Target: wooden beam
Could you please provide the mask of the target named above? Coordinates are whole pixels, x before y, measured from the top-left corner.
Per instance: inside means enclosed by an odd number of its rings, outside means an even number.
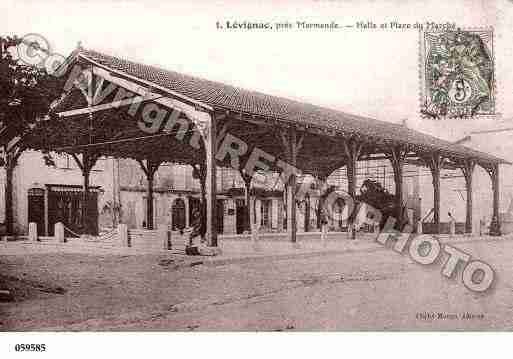
[[[153,203],[154,195],[154,176],[163,160],[150,158],[145,160],[145,163],[141,160],[137,160],[141,168],[146,175],[147,183],[147,195],[146,218],[146,228],[150,230],[154,229],[154,207]]]
[[[84,144],[69,146],[65,146],[52,149],[52,151],[67,151],[79,149],[84,149],[105,146],[116,144],[120,144],[133,142],[149,140],[162,137],[171,137],[176,135],[177,131],[173,131],[171,132],[161,133],[153,135],[139,136],[113,140],[107,141]],[[187,131],[190,133],[193,131]],[[138,152],[135,149],[134,152]]]
[[[258,130],[257,130],[242,132],[237,132],[236,130],[232,133],[238,137],[253,136],[258,136],[262,135],[271,134],[270,129],[266,128],[268,129]]]
[[[499,208],[500,196],[499,170],[499,164],[492,164],[494,165],[482,166],[487,172],[490,176],[491,180],[493,196],[493,203],[492,218],[490,226],[490,235],[497,236],[501,236],[501,229]]]
[[[67,117],[93,113],[113,109],[117,109],[120,107],[129,106],[133,104],[154,100],[158,98],[162,98],[163,96],[155,93],[151,93],[144,96],[135,96],[131,98],[126,99],[112,102],[106,104],[102,104],[89,107],[60,112],[57,115],[60,117]]]
[[[206,232],[206,220],[207,216],[206,203],[207,199],[206,198],[206,168],[205,159],[203,163],[195,164],[191,164],[193,171],[193,177],[198,179],[200,183],[200,219],[201,223],[200,228],[200,234],[203,242],[205,240]]]
[[[354,198],[356,195],[356,162],[360,156],[363,144],[353,139],[343,141],[344,151],[345,156],[347,159],[346,168],[347,166],[348,186],[348,193]]]
[[[310,211],[311,201],[309,193],[306,193],[305,198],[305,202],[304,200],[305,206],[305,210],[304,219],[305,217],[304,224],[304,232],[309,232],[310,226]]]
[[[395,186],[396,211],[396,222],[400,230],[402,230],[404,223],[404,217],[403,188],[403,172],[404,162],[407,154],[407,150],[400,146],[394,146],[389,149],[387,156],[391,163],[393,169]]]
[[[434,203],[433,210],[434,222],[436,227],[436,231],[439,235],[441,231],[440,222],[440,170],[442,166],[443,159],[439,153],[433,153],[427,160],[432,176],[432,180],[434,193]]]
[[[471,235],[472,231],[472,221],[473,223],[472,217],[473,205],[472,200],[473,200],[472,196],[473,186],[472,188],[473,173],[476,163],[472,160],[465,160],[461,165],[461,169],[465,179],[466,187],[466,211],[465,232]]]
[[[185,114],[192,119],[197,118],[204,113],[196,108],[197,106],[213,111],[212,107],[195,100],[194,100],[170,90],[149,82],[137,78],[133,78],[138,82],[134,82],[117,76],[113,76],[112,69],[106,70],[105,67],[93,61],[96,65],[93,70],[98,76],[103,78],[108,81],[139,95],[152,97],[154,93],[152,90],[157,88],[173,96],[161,96],[152,100],[157,103],[172,110],[177,110]],[[149,85],[147,88],[140,86],[139,82],[143,82]],[[124,74],[122,76],[130,78],[132,77],[128,75]]]
[[[140,167],[143,171],[146,177],[147,175],[148,177],[148,170],[146,165],[143,160],[137,159],[138,164],[139,162]]]
[[[490,227],[490,235],[499,236],[501,235],[501,228],[499,208],[500,196],[500,187],[499,170],[499,166],[500,165],[496,164],[492,167],[494,168],[492,181],[493,197],[493,210],[492,221]]]
[[[343,147],[344,153],[347,159],[346,166],[346,171],[348,182],[348,193],[354,201],[356,195],[356,166],[357,161],[361,154],[361,151],[363,147],[363,143],[358,141],[355,139],[343,140]],[[351,215],[348,219],[348,230],[352,239],[356,239],[356,229],[354,225],[354,215]]]
[[[75,161],[77,165],[80,169],[82,172],[84,169],[84,167],[81,160],[80,159],[75,153],[72,153],[71,155]]]
[[[99,76],[103,77],[108,81],[129,89],[128,87],[140,87],[140,82],[150,87],[155,88],[167,93],[172,96],[205,109],[212,111],[212,107],[199,101],[186,96],[182,94],[159,85],[153,82],[142,79],[128,74],[122,71],[111,68],[100,63],[82,54],[78,55],[95,66],[94,70]]]
[[[297,242],[297,231],[296,208],[296,193],[297,177],[295,173],[292,173],[286,184],[285,182],[287,197],[287,229],[290,241],[295,245]],[[287,130],[281,130],[279,134],[281,138],[283,150],[288,164],[294,167],[297,167],[297,159],[299,151],[302,149],[304,138],[304,133],[301,133],[299,137],[296,128],[292,127]]]
[[[216,194],[217,188],[217,179],[215,155],[216,155],[217,133],[217,120],[216,116],[213,112],[209,112],[210,120],[203,130],[202,136],[203,136],[205,146],[206,184],[206,204],[207,216],[206,237],[208,245],[212,247],[218,247],[217,232],[217,198]]]
[[[239,169],[239,173],[244,182],[245,190],[245,207],[244,220],[244,230],[251,233],[252,229],[251,222],[252,224],[251,217],[251,204],[250,206],[251,200],[250,196],[252,176],[245,172],[241,165]]]
[[[378,160],[389,159],[389,157],[386,153],[382,154],[383,152],[380,150],[381,151],[377,152],[366,155],[360,157],[359,161],[365,161]],[[405,159],[418,159],[418,155],[414,153],[409,152],[405,155]]]
[[[97,234],[95,228],[93,228],[92,223],[89,213],[89,203],[90,173],[92,169],[101,155],[97,153],[86,151],[82,153],[82,160],[75,154],[71,154],[82,173],[83,179],[83,195],[82,218],[81,220],[84,227],[84,233],[91,234]]]

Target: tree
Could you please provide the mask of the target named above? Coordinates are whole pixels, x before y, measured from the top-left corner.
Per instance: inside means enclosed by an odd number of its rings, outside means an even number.
[[[25,149],[24,138],[34,127],[36,123],[48,114],[51,103],[60,96],[62,87],[60,79],[48,74],[44,68],[26,64],[16,57],[16,47],[22,45],[22,40],[16,37],[0,37],[0,165],[4,167],[6,172],[5,197],[5,222],[7,234],[13,234],[13,175],[20,156]]]

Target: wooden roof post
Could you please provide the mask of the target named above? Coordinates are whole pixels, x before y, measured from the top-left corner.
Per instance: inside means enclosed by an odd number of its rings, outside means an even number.
[[[287,187],[287,231],[291,242],[296,246],[297,242],[297,231],[296,208],[296,191],[297,177],[296,173],[292,173],[285,186]],[[285,156],[289,165],[296,167],[297,165],[297,157],[299,152],[302,147],[304,138],[304,133],[298,139],[296,127],[292,127],[287,131],[283,130],[280,132]]]
[[[465,229],[465,233],[470,234],[472,233],[472,221],[473,223],[472,216],[473,207],[472,200],[472,190],[473,192],[472,185],[473,173],[475,166],[475,161],[471,160],[465,160],[461,166],[462,173],[463,173],[466,185],[466,216]]]
[[[212,247],[218,247],[217,218],[217,211],[216,194],[217,188],[216,165],[215,157],[217,148],[216,149],[217,137],[217,119],[214,112],[210,112],[210,121],[202,128],[202,133],[205,145],[206,159],[206,204],[207,216],[206,237],[208,245]]]
[[[141,168],[145,174],[147,179],[147,195],[146,218],[146,227],[149,231],[154,229],[154,207],[153,203],[154,195],[154,176],[162,162],[161,160],[154,159],[150,158],[145,161],[145,163],[141,160],[137,160]]]
[[[348,182],[348,193],[354,200],[356,196],[356,179],[357,161],[360,156],[363,145],[364,144],[354,139],[348,140],[343,140],[344,152],[347,159],[346,166],[346,171]],[[356,230],[354,226],[354,218],[353,214],[350,214],[348,220],[348,230],[352,239],[356,239]]]
[[[407,151],[401,146],[394,146],[390,148],[390,151],[386,155],[390,161],[393,169],[395,186],[396,211],[396,222],[400,230],[402,230],[404,225],[403,220],[404,216],[403,189],[403,174],[404,160],[406,156]]]
[[[98,223],[94,219],[90,217],[89,213],[90,213],[89,193],[90,185],[90,173],[92,169],[95,165],[100,156],[99,154],[86,151],[82,153],[82,161],[74,152],[72,155],[77,165],[80,169],[82,173],[83,179],[82,219],[81,220],[83,228],[84,228],[83,233],[88,234],[97,234],[97,228],[94,228],[94,223]]]
[[[153,202],[154,198],[153,194],[154,178],[154,173],[151,168],[152,167],[151,160],[147,160],[148,173],[147,174],[147,208],[146,206],[147,212],[147,220],[146,224],[148,230],[154,230],[154,207]]]
[[[240,169],[239,167],[239,172],[244,182],[245,190],[245,200],[244,227],[244,231],[251,233],[252,228],[251,223],[252,223],[251,218],[250,194],[251,186],[252,176],[245,172],[242,167]]]
[[[200,217],[202,222],[201,227],[200,233],[202,240],[205,240],[206,230],[206,214],[207,216],[206,207],[206,163],[196,164],[192,165],[193,171],[193,176],[198,179],[199,179],[200,183]]]
[[[323,194],[324,187],[320,187],[319,196],[318,194],[317,200],[316,213],[317,225],[317,229],[322,231],[323,225],[327,223],[326,213],[324,213],[324,209],[323,209],[325,197],[324,199],[324,192]],[[324,176],[318,176],[318,183],[322,183],[325,184],[327,179],[327,176],[322,175]]]
[[[220,141],[227,129],[226,124],[218,135],[217,128],[218,121],[224,119],[226,114],[216,114],[213,110],[205,111],[197,106],[196,111],[197,117],[192,118],[196,130],[200,135],[203,140],[202,142],[205,154],[203,163],[199,163],[199,167],[193,166],[193,168],[200,180],[202,193],[201,219],[202,223],[202,235],[206,240],[209,247],[216,248],[212,253],[219,253],[218,245],[217,200],[217,170],[215,157]]]
[[[493,206],[492,219],[490,225],[490,229],[489,234],[493,236],[501,236],[501,227],[499,215],[500,190],[499,181],[499,164],[495,163],[487,166],[483,166],[490,176],[492,184],[493,198]]]
[[[442,158],[439,153],[433,153],[430,157],[428,163],[432,176],[432,180],[434,192],[434,198],[433,211],[434,221],[436,228],[436,233],[440,234],[441,230],[440,223],[440,170],[442,162]]]
[[[310,211],[311,201],[309,193],[307,192],[305,196],[305,202],[304,200],[305,205],[304,224],[304,232],[309,232],[310,224]]]

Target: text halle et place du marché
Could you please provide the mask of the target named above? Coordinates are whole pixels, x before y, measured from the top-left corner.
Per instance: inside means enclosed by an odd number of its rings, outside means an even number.
[[[443,23],[431,22],[430,21],[426,22],[402,23],[398,21],[394,21],[378,23],[371,21],[360,21],[356,22],[356,29],[367,30],[379,29],[400,30],[406,30],[413,29],[417,30],[436,31],[448,31],[456,29],[456,24],[448,22]]]

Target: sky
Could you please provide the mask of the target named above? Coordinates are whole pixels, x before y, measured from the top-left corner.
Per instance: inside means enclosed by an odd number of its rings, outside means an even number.
[[[2,0],[0,34],[16,34],[39,33],[48,40],[53,51],[66,56],[81,42],[83,47],[161,67],[276,95],[288,97],[361,115],[394,122],[406,121],[409,126],[443,137],[456,139],[468,131],[499,124],[513,116],[507,105],[513,101],[513,75],[508,65],[513,54],[510,30],[513,26],[513,4],[507,0],[413,1],[398,0],[380,1],[321,0],[297,1],[158,1]],[[495,27],[494,50],[496,58],[497,102],[501,115],[494,120],[457,122],[447,132],[446,123],[419,119],[419,34],[417,30],[359,30],[355,28],[337,31],[267,31],[216,30],[216,21],[323,22],[335,21],[342,24],[354,25],[358,21],[414,23],[427,21],[454,22],[461,27]]]

